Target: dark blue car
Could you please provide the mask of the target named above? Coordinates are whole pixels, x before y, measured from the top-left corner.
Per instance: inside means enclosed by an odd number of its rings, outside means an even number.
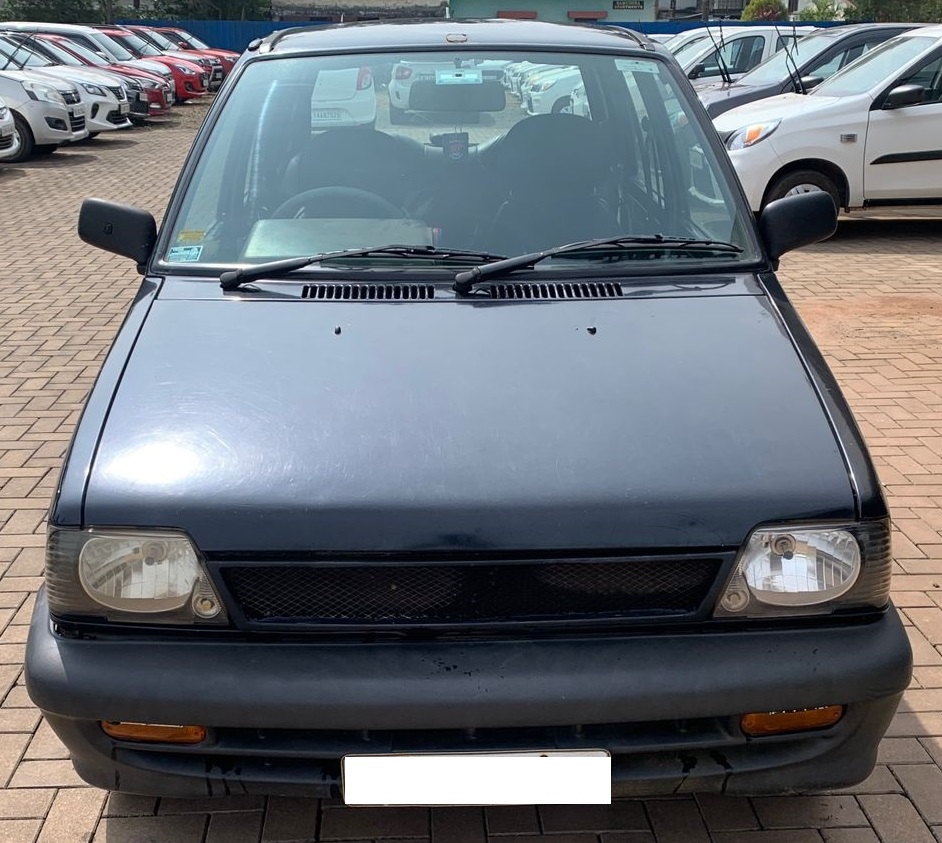
[[[187,796],[251,793],[340,797],[351,804],[608,802],[614,796],[679,792],[774,793],[845,786],[865,778],[912,670],[909,645],[889,595],[891,561],[888,511],[862,438],[836,383],[774,275],[782,253],[833,234],[837,214],[827,193],[772,202],[756,222],[718,138],[676,64],[664,49],[623,29],[448,20],[287,30],[253,44],[229,76],[198,135],[158,234],[150,214],[100,199],[85,201],[78,226],[84,240],[134,260],[144,280],[84,409],[50,511],[46,574],[27,645],[27,688],[87,782],[122,792]],[[376,127],[324,128],[318,74],[353,69],[364,81],[391,67],[426,68],[409,86],[408,117],[393,125],[380,87]],[[592,119],[567,113],[529,116],[492,68],[521,60],[578,70]]]

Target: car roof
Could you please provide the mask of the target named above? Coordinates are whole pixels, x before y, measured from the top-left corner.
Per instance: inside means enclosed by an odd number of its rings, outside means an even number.
[[[506,19],[479,20],[442,19],[434,21],[405,20],[401,21],[381,21],[295,28],[277,31],[263,39],[251,43],[248,49],[266,53],[341,50],[370,50],[408,48],[415,49],[448,47],[456,49],[542,47],[552,49],[641,49],[661,53],[653,42],[640,33],[623,27],[605,26],[590,26]]]

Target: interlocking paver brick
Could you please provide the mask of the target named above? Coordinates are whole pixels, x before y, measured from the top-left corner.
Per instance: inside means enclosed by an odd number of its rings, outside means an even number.
[[[0,560],[0,841],[52,843],[94,833],[97,843],[188,843],[256,843],[359,835],[359,842],[433,838],[433,843],[545,840],[557,843],[661,843],[684,835],[693,843],[708,829],[713,843],[876,843],[921,843],[941,836],[932,796],[942,762],[942,277],[941,211],[930,209],[863,212],[843,221],[834,240],[784,256],[780,278],[831,364],[866,435],[896,519],[894,598],[904,610],[917,661],[914,682],[880,752],[880,765],[866,782],[828,797],[781,797],[753,800],[715,796],[627,802],[604,810],[562,806],[381,811],[357,811],[308,799],[159,800],[120,794],[105,795],[79,785],[50,729],[38,720],[21,681],[23,644],[42,570],[45,514],[63,453],[85,396],[138,282],[124,260],[86,247],[73,229],[81,198],[95,194],[135,202],[160,216],[173,184],[165,177],[179,167],[206,106],[183,107],[170,125],[108,137],[18,166],[0,165],[0,231],[17,233],[0,241]],[[132,196],[127,175],[135,172]]]

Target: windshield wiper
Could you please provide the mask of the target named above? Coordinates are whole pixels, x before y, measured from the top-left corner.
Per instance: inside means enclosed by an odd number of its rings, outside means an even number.
[[[310,265],[336,259],[372,256],[399,256],[438,260],[457,258],[484,261],[503,261],[504,256],[479,251],[445,248],[423,245],[390,245],[320,253],[309,256],[262,263],[241,269],[223,272],[219,279],[221,288],[225,291],[234,290],[249,282],[266,277],[271,278],[283,277]]]
[[[742,247],[723,241],[678,237],[656,234],[643,236],[621,236],[581,241],[552,248],[539,252],[524,254],[487,263],[456,274],[454,288],[457,293],[464,294],[470,292],[476,283],[490,277],[511,273],[519,269],[528,268],[547,258],[564,254],[595,249],[614,248],[619,250],[672,251],[702,251],[738,254],[743,252]]]

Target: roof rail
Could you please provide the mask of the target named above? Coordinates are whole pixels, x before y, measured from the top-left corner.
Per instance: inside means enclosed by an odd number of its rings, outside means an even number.
[[[298,26],[296,27],[290,27],[273,31],[270,35],[259,41],[257,49],[261,50],[261,46],[267,46],[266,52],[272,51],[280,40],[287,35],[304,31],[312,31],[320,27],[314,26]]]
[[[612,24],[602,24],[597,27],[606,30],[625,38],[629,38],[643,48],[648,49],[653,49],[653,42],[643,34],[629,28]]]

